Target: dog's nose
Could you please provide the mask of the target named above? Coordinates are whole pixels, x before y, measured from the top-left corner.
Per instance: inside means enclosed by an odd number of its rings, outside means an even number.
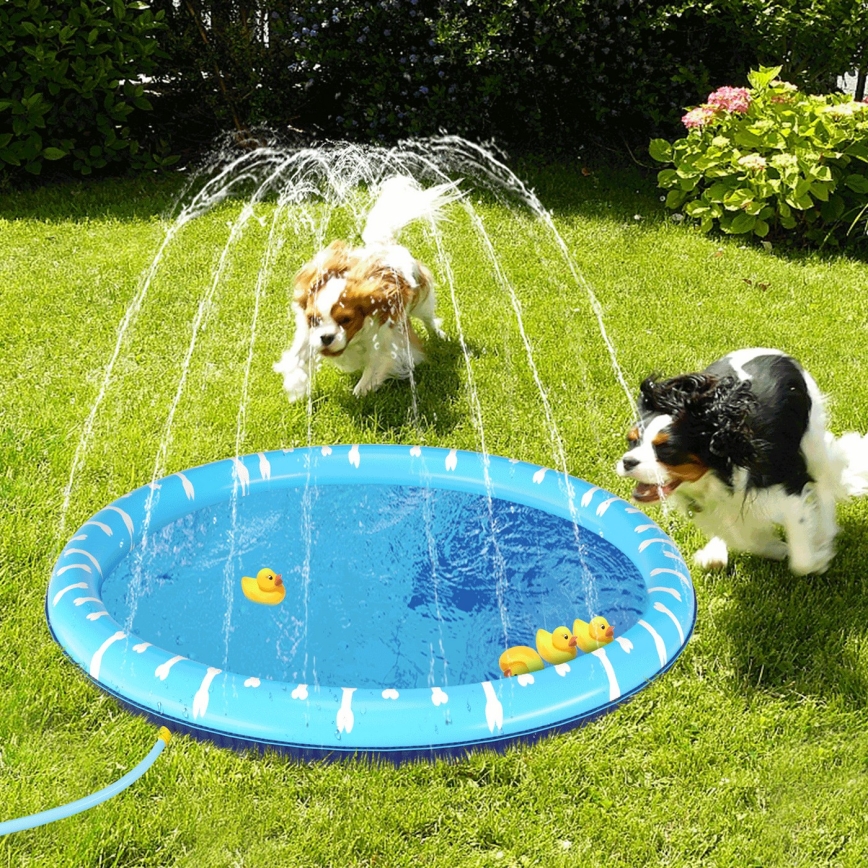
[[[638,459],[625,455],[621,460],[621,466],[624,472],[629,472],[634,469],[638,466],[640,462]]]
[[[332,344],[335,338],[335,334],[324,334],[320,336],[321,345],[328,346]]]

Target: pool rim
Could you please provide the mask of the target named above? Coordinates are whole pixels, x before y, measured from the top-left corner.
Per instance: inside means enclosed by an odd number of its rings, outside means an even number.
[[[563,472],[513,459],[439,447],[361,444],[276,450],[205,463],[129,492],[94,514],[65,545],[55,563],[45,602],[49,630],[68,658],[123,705],[167,727],[234,748],[276,749],[306,759],[364,754],[400,761],[414,757],[456,756],[478,747],[502,748],[516,741],[533,741],[548,733],[569,730],[612,710],[669,669],[684,649],[696,624],[696,600],[689,571],[673,541],[637,507],[603,489]],[[248,715],[232,704],[233,693],[246,705],[255,694],[244,684],[252,678],[180,657],[158,684],[153,674],[144,687],[128,680],[147,668],[153,673],[178,656],[129,634],[103,609],[96,573],[108,575],[141,537],[142,516],[135,510],[150,499],[153,507],[152,532],[183,515],[262,486],[298,487],[302,481],[318,485],[360,482],[417,485],[487,494],[577,520],[582,528],[606,538],[634,563],[646,584],[647,606],[638,623],[600,652],[580,656],[565,667],[547,667],[525,685],[516,678],[443,686],[441,702],[434,687],[399,690],[400,701],[383,696],[379,688],[303,685],[263,680],[253,687],[257,699]],[[269,714],[293,718],[279,727],[261,725]],[[97,535],[95,553],[86,548],[82,535]],[[118,547],[114,561],[106,566],[106,544]],[[636,551],[626,551],[617,538],[636,543]],[[580,678],[593,683],[589,701]],[[528,705],[529,694],[540,700]]]

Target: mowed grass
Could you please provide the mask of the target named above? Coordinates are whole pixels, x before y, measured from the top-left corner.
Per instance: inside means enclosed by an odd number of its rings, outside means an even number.
[[[843,256],[786,254],[728,239],[702,237],[666,218],[652,180],[634,171],[550,166],[520,171],[550,211],[582,279],[574,280],[555,242],[531,218],[472,194],[515,299],[496,281],[491,261],[460,209],[443,228],[458,313],[431,238],[419,229],[409,233],[412,247],[436,272],[447,341],[434,343],[413,384],[393,383],[359,401],[350,394],[355,377],[324,369],[309,407],[287,403],[271,366],[292,338],[288,278],[314,247],[311,233],[283,217],[267,273],[261,273],[275,205],[262,202],[222,256],[243,206],[230,200],[182,228],[141,298],[143,279],[170,225],[163,219],[183,186],[178,179],[94,183],[6,195],[0,217],[0,821],[80,799],[117,779],[150,750],[156,727],[119,707],[66,660],[45,626],[45,591],[54,560],[73,529],[104,505],[154,477],[241,452],[326,443],[415,443],[480,450],[556,467],[563,453],[570,472],[627,497],[631,487],[613,473],[633,412],[614,370],[582,282],[593,288],[630,391],[649,373],[694,371],[735,347],[774,345],[799,357],[828,394],[833,431],[868,430],[866,264]],[[723,575],[693,574],[699,603],[696,633],[673,669],[629,702],[591,725],[497,754],[482,751],[462,760],[393,765],[378,762],[302,763],[275,754],[235,753],[179,735],[135,786],[86,814],[0,839],[0,864],[11,866],[527,866],[864,865],[868,859],[868,599],[863,584],[868,552],[868,501],[841,506],[839,552],[827,575],[796,579],[783,566],[740,555]],[[684,519],[654,507],[650,512],[690,557],[702,539]],[[323,230],[330,239],[353,228],[339,213]]]

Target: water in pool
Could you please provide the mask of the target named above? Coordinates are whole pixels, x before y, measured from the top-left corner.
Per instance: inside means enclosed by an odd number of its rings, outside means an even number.
[[[371,484],[314,486],[255,492],[191,513],[151,533],[145,543],[132,551],[104,580],[102,596],[109,613],[122,624],[130,618],[133,634],[174,653],[237,673],[294,683],[403,689],[475,682],[502,677],[496,660],[507,644],[534,644],[536,629],[572,625],[573,619],[605,614],[619,636],[638,620],[646,605],[645,587],[639,572],[617,548],[584,530],[578,547],[573,523],[542,511],[503,500],[436,488]],[[241,577],[253,577],[265,566],[282,575],[287,595],[277,606],[249,601],[241,591]],[[589,609],[587,587],[592,584],[594,612]]]

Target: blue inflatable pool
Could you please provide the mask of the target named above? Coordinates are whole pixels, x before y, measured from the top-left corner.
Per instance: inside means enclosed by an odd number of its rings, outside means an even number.
[[[306,758],[363,754],[395,758],[461,754],[571,728],[612,709],[669,667],[684,647],[695,624],[695,597],[687,568],[673,542],[637,508],[601,489],[549,469],[493,456],[435,448],[371,445],[275,451],[220,461],[170,476],[120,498],[87,521],[60,553],[45,600],[50,630],[67,655],[97,684],[126,705],[171,728],[237,747],[275,748]]]

